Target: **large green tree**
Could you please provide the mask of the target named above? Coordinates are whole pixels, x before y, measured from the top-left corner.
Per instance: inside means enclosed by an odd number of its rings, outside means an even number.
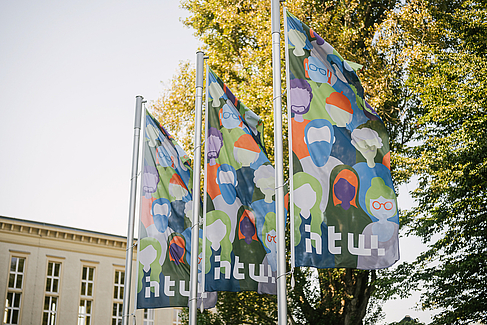
[[[404,73],[398,61],[399,50],[386,44],[376,44],[375,37],[399,1],[393,0],[361,1],[355,0],[295,0],[286,2],[287,8],[297,17],[306,23],[331,44],[347,59],[365,65],[360,73],[367,99],[385,121],[391,136],[393,172],[397,180],[407,179],[408,169],[394,167],[407,165],[407,160],[401,158],[414,129],[405,120],[412,111],[406,109],[410,103],[409,93],[405,92],[403,87]],[[195,35],[201,40],[205,54],[209,56],[208,62],[212,68],[247,106],[262,117],[265,127],[264,139],[271,161],[273,161],[272,65],[271,61],[270,0],[261,1],[239,0],[182,0],[181,5],[191,13],[184,23],[195,30]],[[318,270],[303,268],[295,270],[294,277],[296,285],[293,289],[289,287],[288,315],[290,323],[349,324],[362,324],[368,308],[377,275],[375,271],[364,271],[348,269]],[[183,144],[188,152],[192,151],[194,104],[194,71],[188,63],[182,63],[178,72],[162,96],[153,106],[159,119]],[[240,293],[225,293],[219,293],[216,315],[200,315],[202,323],[249,324],[275,324],[277,319],[275,297],[248,292]],[[282,89],[285,89],[284,43],[282,41]],[[283,133],[286,147],[287,132]],[[284,117],[284,128],[287,123]]]
[[[410,161],[412,170],[418,176],[418,187],[413,193],[418,205],[406,214],[404,220],[411,234],[421,237],[429,248],[413,262],[401,265],[390,277],[397,282],[383,294],[399,293],[404,296],[409,290],[418,288],[422,290],[420,305],[423,309],[435,309],[439,312],[434,318],[433,324],[466,324],[476,321],[487,323],[487,134],[487,1],[449,1],[431,0],[427,1],[409,1],[395,14],[393,38],[406,40],[402,50],[407,58],[407,86],[420,98],[420,104],[415,111],[415,125],[417,132]],[[415,19],[405,16],[409,12],[416,12]]]

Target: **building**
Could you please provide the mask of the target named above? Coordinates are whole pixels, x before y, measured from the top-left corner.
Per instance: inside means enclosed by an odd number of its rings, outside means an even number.
[[[122,323],[122,304],[124,288],[125,262],[127,241],[126,237],[67,227],[0,216],[0,301],[6,306],[0,324],[43,325],[70,324],[87,325],[110,324],[117,325]],[[164,325],[181,324],[180,309],[159,309],[155,310],[136,310],[136,324],[153,325]],[[131,293],[132,303],[135,296],[135,280]],[[134,276],[136,267],[136,250],[134,250]]]

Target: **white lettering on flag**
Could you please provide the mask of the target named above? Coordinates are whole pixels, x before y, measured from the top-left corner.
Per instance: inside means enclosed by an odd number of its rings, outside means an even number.
[[[170,278],[170,276],[165,276],[164,290],[164,294],[167,296],[175,296],[175,293],[172,289],[171,291],[171,287],[175,286],[175,281],[171,281]]]
[[[150,285],[145,288],[145,298],[150,298],[151,287],[154,287],[154,295],[155,297],[159,297],[159,283],[156,281],[151,281],[149,276],[146,277],[146,282]]]

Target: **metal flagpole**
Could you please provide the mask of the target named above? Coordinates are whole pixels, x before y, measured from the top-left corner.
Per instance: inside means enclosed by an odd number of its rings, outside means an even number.
[[[288,121],[288,136],[289,170],[289,202],[290,224],[290,257],[292,277],[291,282],[291,288],[294,289],[294,278],[295,258],[294,225],[295,227],[294,213],[293,174],[293,170],[292,131],[291,106],[289,93],[290,87],[289,57],[288,50],[288,36],[287,11],[286,6],[283,7],[284,25],[284,32],[285,36],[284,40],[285,44],[286,83],[287,95]]]
[[[201,284],[202,288],[201,297],[201,310],[203,313],[204,303],[204,298],[206,298],[205,285],[206,253],[206,237],[207,231],[206,227],[207,197],[207,161],[208,145],[205,145],[204,160],[204,187],[203,196],[204,194],[203,203],[203,235],[202,258],[201,265],[202,275],[202,279]],[[205,142],[208,137],[208,114],[209,74],[209,69],[207,61],[206,64],[206,78],[205,101]]]
[[[189,322],[189,325],[196,325],[197,309],[197,296],[198,274],[198,252],[199,230],[200,198],[200,182],[201,160],[201,139],[202,117],[202,104],[203,82],[204,54],[201,50],[196,53],[196,79],[195,102],[195,128],[194,145],[195,147],[193,165],[193,206],[191,250],[190,286]]]
[[[280,38],[280,4],[279,0],[271,0],[272,49],[273,83],[274,132],[275,160],[276,209],[277,237],[277,277],[278,311],[278,325],[285,325],[287,322],[287,299],[286,288],[285,233],[284,196],[283,157],[282,128],[282,109],[281,86]]]
[[[134,136],[132,160],[131,185],[130,195],[129,214],[127,240],[126,260],[125,269],[125,277],[124,288],[123,305],[122,324],[127,325],[129,316],[131,287],[133,254],[134,227],[135,219],[135,213],[137,185],[137,178],[139,154],[140,135],[141,125],[141,117],[143,97],[139,95],[136,98],[135,122],[134,125]]]

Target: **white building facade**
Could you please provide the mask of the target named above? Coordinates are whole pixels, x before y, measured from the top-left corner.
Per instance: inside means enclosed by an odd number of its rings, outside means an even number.
[[[1,325],[61,325],[68,324],[89,325],[110,324],[115,325],[122,324],[122,303],[124,291],[125,263],[127,241],[126,237],[61,226],[5,217],[0,216],[0,300],[5,308],[1,321]],[[136,310],[136,324],[153,325],[166,325],[181,324],[180,315],[181,309]],[[135,288],[135,281],[132,281],[131,306],[134,306]],[[134,249],[132,274],[136,275],[136,249]]]

